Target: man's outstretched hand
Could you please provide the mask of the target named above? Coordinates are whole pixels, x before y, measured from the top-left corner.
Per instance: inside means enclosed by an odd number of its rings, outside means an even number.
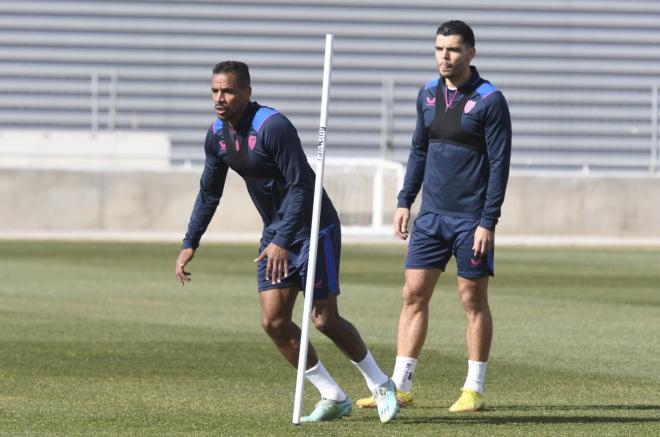
[[[190,248],[186,248],[181,250],[179,255],[176,261],[175,272],[177,278],[182,287],[187,282],[191,281],[191,274],[184,269],[187,264],[194,256],[194,249]]]

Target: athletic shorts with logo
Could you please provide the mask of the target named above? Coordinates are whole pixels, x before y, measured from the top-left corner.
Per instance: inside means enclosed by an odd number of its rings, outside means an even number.
[[[456,258],[458,276],[466,278],[476,278],[494,275],[494,254],[492,250],[484,258],[474,257],[473,247],[475,230],[479,224],[479,220],[449,216],[428,211],[422,211],[415,220],[411,234],[405,265],[406,269],[425,269],[436,268],[444,271],[447,264],[452,255]]]
[[[339,271],[341,248],[341,229],[339,224],[332,224],[322,229],[319,233],[314,286],[314,299],[327,299],[330,293],[336,295],[340,294],[339,279]],[[304,291],[306,278],[310,239],[296,240],[288,247],[288,275],[279,282],[273,285],[272,280],[266,280],[265,275],[267,264],[267,259],[259,261],[257,268],[258,291],[263,291],[276,288],[288,288],[293,287]],[[265,233],[262,237],[259,253],[263,251],[272,240]]]

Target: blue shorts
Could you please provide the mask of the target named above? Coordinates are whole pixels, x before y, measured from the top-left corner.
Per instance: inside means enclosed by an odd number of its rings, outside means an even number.
[[[415,220],[411,234],[405,265],[406,269],[422,269],[437,268],[443,271],[452,255],[456,257],[457,267],[457,275],[466,278],[476,278],[494,275],[494,254],[491,250],[485,258],[475,258],[473,248],[475,230],[479,224],[479,219],[458,218],[423,210]]]
[[[339,224],[332,224],[322,229],[319,234],[314,287],[314,299],[327,299],[330,293],[336,295],[340,294],[339,281],[339,271],[341,248],[341,229]],[[257,272],[258,291],[263,291],[276,288],[288,288],[292,287],[304,291],[305,286],[310,240],[306,239],[294,241],[288,249],[288,275],[282,279],[280,283],[272,284],[272,280],[266,280],[265,275],[268,260],[264,259],[258,263]],[[261,240],[259,254],[263,251],[271,241],[264,235]]]

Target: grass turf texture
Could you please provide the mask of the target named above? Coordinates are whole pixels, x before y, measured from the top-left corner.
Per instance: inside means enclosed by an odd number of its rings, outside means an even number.
[[[173,269],[177,245],[0,241],[0,435],[371,435],[384,432],[395,435],[568,435],[660,435],[660,250],[500,248],[496,256],[497,277],[491,282],[490,299],[495,319],[495,335],[487,383],[487,412],[452,416],[446,409],[457,397],[465,375],[464,316],[456,295],[453,264],[441,279],[432,302],[430,330],[418,367],[414,392],[416,407],[403,410],[392,424],[381,425],[374,410],[354,410],[353,417],[333,423],[290,425],[296,376],[260,328],[254,269],[255,245],[204,245],[190,267],[194,281],[183,289],[175,283]],[[392,371],[402,278],[403,245],[370,247],[346,245],[343,250],[341,311],[360,331],[386,373]],[[321,335],[314,331],[311,336],[325,364],[353,400],[369,394],[357,370]],[[307,383],[304,410],[309,412],[317,400],[317,392]],[[303,302],[300,298],[295,313],[299,319]]]

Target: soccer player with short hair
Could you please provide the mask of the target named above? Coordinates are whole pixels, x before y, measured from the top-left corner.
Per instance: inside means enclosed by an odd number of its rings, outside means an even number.
[[[447,21],[438,28],[435,40],[435,57],[440,75],[421,88],[417,101],[417,122],[413,138],[404,185],[398,196],[398,205],[394,218],[394,234],[401,239],[407,239],[410,208],[423,184],[423,197],[420,212],[413,225],[405,266],[405,282],[402,292],[403,302],[398,327],[397,354],[393,376],[400,405],[412,404],[412,383],[418,357],[427,334],[429,305],[436,283],[452,255],[457,259],[458,293],[467,316],[467,338],[468,370],[461,396],[450,408],[451,412],[477,411],[484,408],[484,384],[492,336],[492,318],[487,296],[488,279],[493,273],[494,235],[505,193],[509,172],[511,148],[511,124],[508,106],[504,97],[491,83],[480,77],[477,69],[469,64],[476,54],[473,30],[463,21]],[[358,408],[374,406],[373,397],[357,401]]]
[[[205,140],[205,163],[196,200],[181,251],[176,262],[175,273],[182,286],[191,278],[185,267],[193,257],[201,238],[212,218],[221,198],[228,169],[232,169],[244,179],[249,194],[263,221],[264,226],[257,261],[257,278],[261,309],[261,325],[287,360],[296,368],[298,360],[301,333],[299,328],[292,320],[292,313],[298,292],[304,288],[308,260],[315,175],[303,151],[296,129],[284,115],[275,110],[252,101],[249,68],[244,62],[226,61],[215,65],[211,79],[211,89],[217,117],[209,129]],[[376,400],[381,423],[393,419],[398,411],[394,383],[380,369],[354,326],[339,315],[337,304],[341,240],[340,221],[331,200],[323,191],[312,317],[313,324],[340,349],[362,373]],[[320,391],[321,399],[311,414],[302,418],[303,422],[334,420],[351,414],[353,404],[325,368],[310,343],[305,376]]]

